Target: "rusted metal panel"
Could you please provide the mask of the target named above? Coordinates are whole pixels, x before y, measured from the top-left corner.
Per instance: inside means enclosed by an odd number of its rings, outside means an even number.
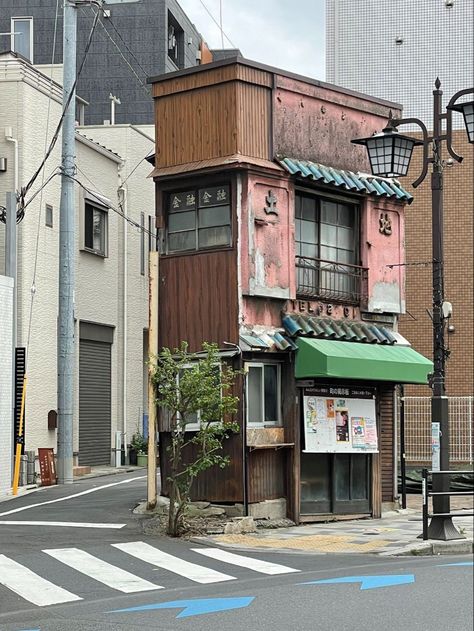
[[[217,168],[238,167],[242,165],[256,166],[269,170],[278,174],[283,172],[283,169],[275,163],[265,159],[241,154],[235,154],[231,156],[225,156],[192,162],[168,167],[157,168],[147,177],[157,177],[161,178],[179,175],[191,172],[203,171]]]
[[[226,468],[212,467],[198,476],[193,485],[190,498],[194,501],[226,502],[230,503],[243,501],[242,439],[241,433],[231,436],[224,444],[224,453],[230,456],[230,463]],[[161,433],[160,438],[160,467],[162,490],[163,494],[168,495],[169,461],[166,450],[170,444],[170,433]],[[193,454],[192,449],[187,449],[184,457],[192,462]]]
[[[248,459],[248,498],[250,503],[279,498],[286,497],[285,485],[286,471],[286,455],[287,449],[269,448],[271,449],[258,449],[250,452]]]
[[[238,343],[238,307],[237,262],[235,249],[209,252],[198,252],[192,255],[161,257],[160,265],[159,338],[161,346],[176,347],[184,340],[188,341],[190,352],[201,350],[202,342],[216,342],[222,349],[224,341]]]

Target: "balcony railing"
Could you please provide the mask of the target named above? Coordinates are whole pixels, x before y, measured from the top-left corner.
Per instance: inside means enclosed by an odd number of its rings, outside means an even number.
[[[367,299],[367,269],[360,266],[319,259],[297,256],[296,261],[297,283],[297,297],[323,299],[341,303],[358,305]]]

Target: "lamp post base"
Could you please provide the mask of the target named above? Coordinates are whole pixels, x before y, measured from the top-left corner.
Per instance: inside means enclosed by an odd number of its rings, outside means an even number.
[[[457,530],[452,521],[452,518],[448,516],[436,516],[435,514],[432,518],[428,528],[428,538],[431,539],[446,541],[460,539],[465,539],[465,537]]]

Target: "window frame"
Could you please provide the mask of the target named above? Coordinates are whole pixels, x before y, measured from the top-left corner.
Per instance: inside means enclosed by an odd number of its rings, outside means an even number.
[[[52,204],[46,203],[45,206],[45,226],[49,228],[53,228],[54,226],[54,208]],[[48,218],[48,211],[50,211],[51,215],[51,220],[49,223]]]
[[[102,258],[108,258],[108,244],[109,228],[108,224],[109,220],[108,215],[108,207],[88,197],[84,198],[83,211],[83,217],[81,235],[82,241],[82,245],[81,249],[84,251]],[[103,251],[90,247],[86,245],[86,220],[87,206],[91,207],[92,209],[102,213],[104,220],[104,246]]]
[[[317,217],[315,222],[317,229],[317,244],[318,256],[313,258],[333,262],[342,265],[361,266],[360,255],[361,203],[357,200],[339,196],[334,196],[298,187],[295,191],[295,205],[294,210],[295,232],[295,245],[296,257],[311,258],[298,253],[298,243],[305,243],[296,238],[296,222],[302,219],[296,217],[296,200],[298,197],[303,198],[311,198],[316,201]],[[348,206],[352,208],[354,220],[353,225],[354,247],[352,251],[354,255],[354,262],[348,263],[338,260],[329,259],[321,256],[321,247],[333,247],[337,249],[348,251],[343,248],[338,248],[337,243],[333,245],[321,244],[321,206],[324,201]],[[324,224],[339,227],[345,227],[338,224]]]
[[[27,21],[30,23],[29,36],[29,44],[30,56],[25,58],[29,60],[32,65],[34,62],[34,45],[33,30],[34,26],[33,21],[33,16],[12,16],[10,19],[10,44],[11,50],[17,54],[19,54],[23,57],[22,53],[15,50],[15,21]]]
[[[188,186],[182,186],[178,189],[171,189],[164,191],[165,228],[163,232],[164,234],[164,250],[166,255],[175,256],[194,254],[232,248],[234,231],[233,226],[233,205],[232,184],[230,179],[220,182],[215,182],[211,181],[209,184],[195,183]],[[194,228],[187,230],[177,230],[169,231],[170,216],[180,213],[180,211],[170,212],[171,197],[182,194],[183,193],[192,193],[195,198],[195,207],[183,212],[193,212],[195,216]],[[204,247],[199,247],[199,235],[201,230],[212,228],[221,228],[223,227],[228,228],[229,232],[228,242],[225,244],[215,245]],[[210,208],[224,208],[229,207],[229,218],[228,223],[224,223],[214,226],[199,226],[200,211]],[[227,203],[210,206],[200,205],[200,197],[199,192],[207,188],[208,189],[217,188],[227,188],[228,194]],[[192,232],[193,230],[195,234],[195,245],[193,248],[178,250],[170,249],[169,244],[169,236],[181,232]]]
[[[282,425],[282,367],[281,362],[273,361],[249,361],[244,364],[246,383],[246,421],[247,427],[256,428],[264,428],[268,426],[274,427]],[[276,366],[277,370],[277,419],[274,421],[265,421],[265,385],[264,372],[265,366]],[[250,399],[248,395],[249,389],[249,385],[248,381],[250,368],[261,368],[262,372],[261,389],[261,421],[250,421],[249,407],[250,403]]]

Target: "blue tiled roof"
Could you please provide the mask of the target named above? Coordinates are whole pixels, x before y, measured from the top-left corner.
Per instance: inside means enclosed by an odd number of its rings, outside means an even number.
[[[314,317],[291,313],[283,315],[282,322],[288,336],[293,337],[306,336],[343,341],[378,344],[391,345],[395,344],[397,340],[392,331],[380,325],[374,325],[367,322],[348,320],[334,320],[330,318]]]
[[[391,178],[383,178],[359,174],[349,171],[337,169],[314,162],[286,157],[278,157],[276,161],[292,175],[305,178],[354,191],[401,200],[410,203],[413,201],[413,196],[401,186],[398,182]]]

